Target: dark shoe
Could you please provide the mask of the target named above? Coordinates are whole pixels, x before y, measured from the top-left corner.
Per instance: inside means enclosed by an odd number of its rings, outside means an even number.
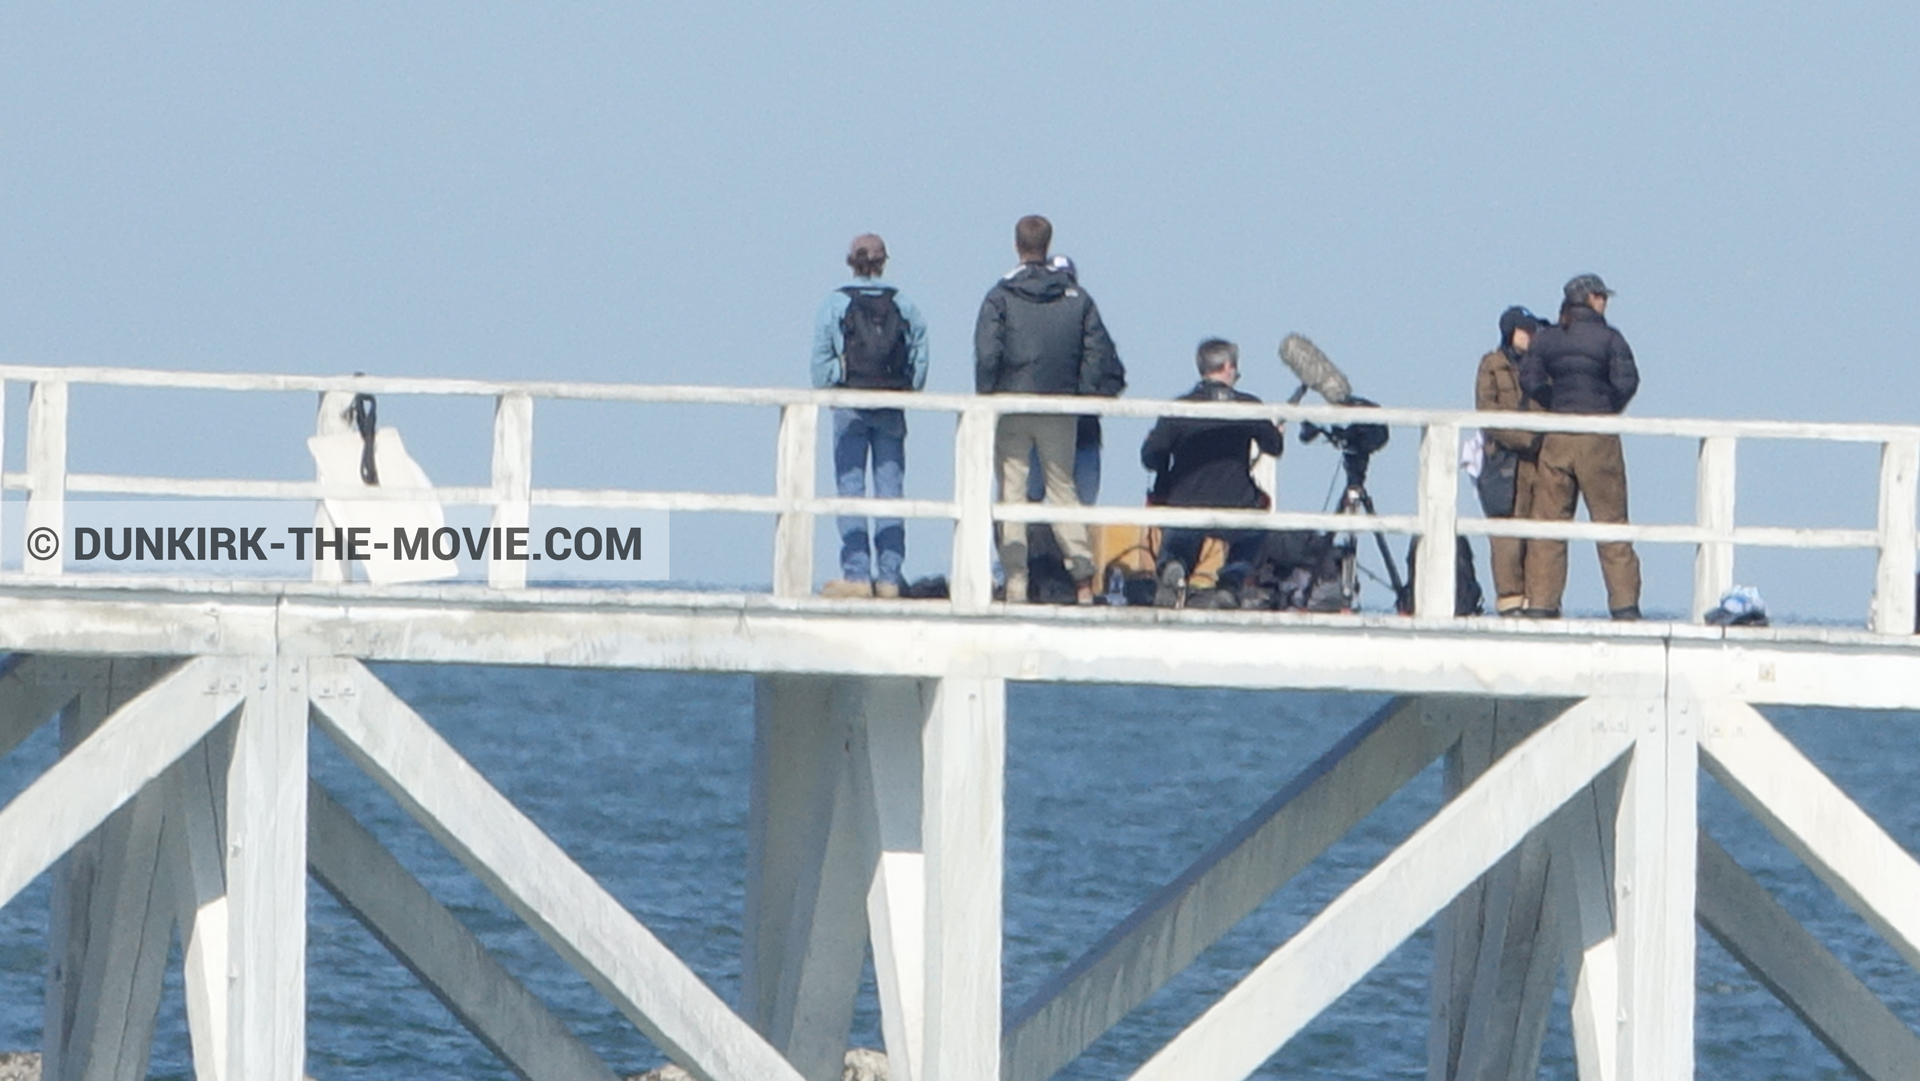
[[[1519,610],[1518,615],[1523,618],[1532,619],[1558,619],[1561,615],[1559,609],[1537,608],[1530,607]]]
[[[1642,619],[1642,613],[1637,605],[1611,609],[1610,618],[1615,621],[1638,621]]]
[[[1187,590],[1186,567],[1177,561],[1170,561],[1161,570],[1158,576],[1154,602],[1156,608],[1184,608],[1187,598]]]
[[[1237,594],[1229,590],[1216,588],[1209,590],[1192,591],[1189,595],[1189,606],[1202,609],[1227,610],[1240,608]]]

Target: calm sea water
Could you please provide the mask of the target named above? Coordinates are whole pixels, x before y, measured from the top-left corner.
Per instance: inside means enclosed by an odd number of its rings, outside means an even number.
[[[672,674],[390,666],[380,673],[503,791],[730,1001],[737,993],[753,692],[751,678]],[[1020,685],[1010,688],[1005,961],[1007,1002],[1016,1005],[1383,701],[1344,695]],[[404,1078],[474,1081],[511,1075],[318,886],[310,889],[310,1072],[321,1081]],[[1439,803],[1438,769],[1429,770],[1072,1066],[1067,1078],[1121,1078],[1429,815]],[[638,1071],[662,1060],[643,1038],[321,736],[314,736],[313,765],[319,778],[601,1055],[621,1071]],[[1431,943],[1425,931],[1404,945],[1264,1067],[1261,1077],[1423,1078]],[[1708,936],[1701,934],[1698,1017],[1700,1077],[1734,1079],[1843,1077],[1841,1065]],[[1703,780],[1703,819],[1712,832],[1911,1024],[1920,1025],[1920,990],[1914,973],[1711,782]],[[1920,848],[1920,717],[1777,710],[1775,720],[1906,846]],[[0,1049],[38,1047],[47,889],[44,879],[0,913]],[[177,968],[164,1002],[152,1075],[190,1077]],[[8,798],[54,758],[52,732],[43,731],[0,765],[0,798]],[[1563,991],[1546,1047],[1546,1076],[1573,1076]],[[878,1022],[869,973],[854,1039],[877,1047]]]

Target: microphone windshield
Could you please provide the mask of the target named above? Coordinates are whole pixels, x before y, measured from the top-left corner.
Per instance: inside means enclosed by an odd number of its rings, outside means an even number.
[[[1302,384],[1316,391],[1330,404],[1345,404],[1352,396],[1351,384],[1347,378],[1313,342],[1300,334],[1289,334],[1279,346],[1279,358],[1298,377]]]

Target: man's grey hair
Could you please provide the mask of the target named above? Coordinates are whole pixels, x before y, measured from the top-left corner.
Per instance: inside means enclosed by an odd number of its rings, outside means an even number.
[[[1211,338],[1202,342],[1197,349],[1196,362],[1199,373],[1204,377],[1216,374],[1230,366],[1237,366],[1238,356],[1238,348],[1234,343],[1218,338]]]

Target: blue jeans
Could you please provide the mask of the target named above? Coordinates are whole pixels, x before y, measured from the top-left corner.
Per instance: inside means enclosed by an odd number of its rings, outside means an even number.
[[[871,460],[873,498],[899,498],[903,496],[905,419],[901,409],[856,409],[836,408],[832,410],[834,434],[833,456],[839,497],[867,497],[867,471]],[[904,558],[904,522],[897,518],[875,519],[871,553],[867,517],[841,516],[838,521],[842,539],[841,564],[846,581],[881,581],[902,584],[901,569]]]

